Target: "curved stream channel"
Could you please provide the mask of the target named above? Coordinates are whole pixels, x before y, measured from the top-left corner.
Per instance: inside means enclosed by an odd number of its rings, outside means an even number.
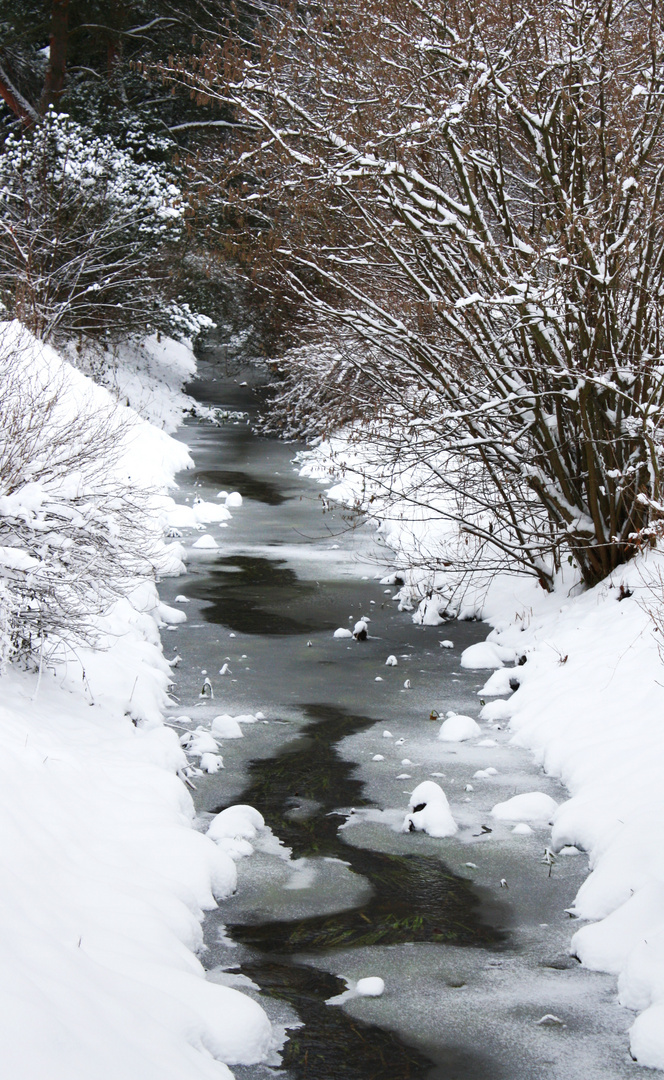
[[[238,864],[239,890],[206,919],[204,962],[210,978],[255,994],[276,1024],[292,1025],[279,1064],[233,1067],[241,1080],[275,1076],[288,1080],[486,1080],[531,1080],[582,1077],[609,1080],[635,1075],[625,1047],[630,1016],[616,1007],[613,979],[583,970],[567,953],[573,927],[565,913],[587,871],[584,856],[559,857],[552,868],[541,862],[548,831],[517,837],[488,814],[492,805],[518,791],[545,790],[561,801],[566,793],[538,771],[529,754],[508,746],[505,731],[485,724],[482,739],[462,744],[441,744],[430,711],[454,710],[477,717],[484,673],[463,670],[459,663],[462,649],[486,636],[488,627],[470,622],[420,628],[391,599],[397,590],[379,583],[389,571],[389,555],[367,526],[349,531],[341,512],[322,513],[321,485],[300,476],[293,459],[299,447],[253,434],[247,422],[203,423],[191,419],[179,433],[191,448],[197,469],[180,477],[179,501],[214,500],[220,489],[241,491],[244,501],[227,524],[205,526],[220,546],[213,552],[192,548],[197,532],[184,530],[190,558],[187,577],[164,581],[159,590],[166,603],[186,594],[188,622],[163,635],[167,655],[180,654],[173,724],[205,727],[215,715],[262,711],[265,718],[243,726],[243,739],[221,740],[225,769],[196,779],[195,798],[204,828],[210,814],[239,801],[256,807],[291,856],[273,840]],[[433,776],[446,790],[461,832],[450,841],[399,831],[413,786]],[[248,374],[226,376],[212,353],[192,391],[201,401],[225,408],[254,410]],[[380,998],[350,996],[332,1005],[352,979],[381,975],[387,988]],[[335,627],[351,627],[362,614],[372,617],[367,642],[333,638]],[[204,677],[212,679],[215,701],[199,698]],[[473,773],[492,765],[499,773],[488,779],[473,779]],[[384,666],[389,653],[398,656],[398,667]]]

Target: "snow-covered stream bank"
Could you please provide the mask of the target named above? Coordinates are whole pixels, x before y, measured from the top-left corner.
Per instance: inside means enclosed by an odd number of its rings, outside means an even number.
[[[204,961],[212,980],[247,987],[247,977],[265,990],[259,999],[278,1023],[293,1021],[293,1006],[305,1022],[285,1046],[286,1077],[304,1077],[314,1061],[316,1078],[426,1076],[465,1080],[487,1074],[512,1080],[579,1076],[616,1079],[637,1073],[627,1054],[627,1031],[633,1015],[616,1007],[612,978],[580,968],[569,955],[569,907],[587,874],[584,856],[565,852],[551,866],[541,860],[550,837],[547,814],[524,828],[491,815],[492,806],[518,793],[538,790],[563,803],[568,793],[540,772],[529,753],[511,746],[502,721],[485,719],[475,737],[460,743],[437,739],[440,720],[449,709],[478,718],[485,674],[460,667],[461,651],[486,636],[486,627],[470,623],[415,627],[408,612],[397,612],[394,589],[380,584],[373,537],[366,531],[337,536],[341,516],[321,518],[315,485],[297,475],[292,447],[252,436],[244,426],[209,428],[189,424],[183,434],[193,451],[197,471],[183,479],[181,497],[213,501],[219,490],[237,488],[245,498],[230,520],[205,526],[213,544],[188,531],[183,538],[191,554],[188,578],[162,585],[164,600],[185,596],[188,621],[166,637],[167,652],[181,655],[173,721],[179,733],[201,729],[193,763],[214,752],[223,756],[223,770],[194,778],[201,829],[221,807],[242,801],[257,807],[274,832],[246,825],[219,832],[219,843],[237,859],[239,891],[207,919]],[[412,789],[428,778],[444,787],[460,831],[446,840],[401,830]],[[338,1006],[324,1003],[367,975],[383,978],[386,991],[377,998],[350,992]],[[209,383],[199,391],[232,408],[244,404],[241,388]],[[362,615],[371,615],[367,642],[333,638],[334,627],[351,626]],[[354,1041],[340,1013],[368,1025]],[[235,1069],[244,1078],[268,1076],[264,1065]],[[211,679],[215,700],[199,697],[204,679]],[[239,725],[215,720],[221,713],[241,717]],[[396,1032],[398,1043],[382,1042],[380,1032]],[[274,834],[293,852],[275,846]],[[375,1059],[362,1057],[375,1045]]]
[[[172,672],[162,653],[159,632],[182,615],[160,603],[155,584],[147,578],[129,581],[133,586],[95,626],[101,650],[59,646],[36,672],[8,664],[3,671],[0,720],[0,1075],[15,1080],[215,1080],[231,1074],[222,1062],[263,1059],[273,1036],[263,1010],[236,991],[207,981],[199,959],[202,915],[235,887],[234,866],[212,841],[193,829],[194,809],[180,774],[187,764],[177,737],[161,723]],[[83,481],[73,468],[48,475],[55,455],[53,436],[75,416],[74,432],[85,431],[89,439],[88,482],[131,484],[149,543],[164,573],[182,571],[180,545],[162,539],[174,504],[166,493],[174,475],[191,461],[185,447],[162,430],[175,427],[187,401],[181,394],[158,393],[158,385],[179,385],[194,366],[190,351],[171,342],[148,342],[140,363],[152,372],[151,419],[159,418],[158,428],[124,407],[111,414],[119,432],[110,460],[99,451],[95,468],[95,438],[114,403],[109,394],[13,325],[0,332],[0,376],[6,393],[8,372],[19,370],[22,382],[58,394],[58,408],[32,442],[33,457],[24,461],[26,472],[0,500],[3,521],[2,584],[27,563],[20,541],[31,526],[46,550],[50,530],[43,506],[56,500],[60,513],[80,514]],[[76,461],[76,447],[64,440],[63,459]]]

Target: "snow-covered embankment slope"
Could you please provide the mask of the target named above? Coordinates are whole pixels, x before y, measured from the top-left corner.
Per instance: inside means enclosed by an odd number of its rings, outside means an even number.
[[[617,974],[620,1003],[640,1013],[631,1029],[631,1053],[641,1065],[664,1069],[664,857],[661,840],[664,821],[664,670],[653,623],[647,609],[661,602],[662,553],[652,552],[615,572],[611,579],[570,600],[564,593],[536,599],[536,608],[489,595],[483,615],[497,627],[489,637],[528,659],[518,670],[519,688],[499,709],[509,720],[514,742],[533,750],[547,772],[561,778],[572,797],[556,811],[552,833],[553,851],[571,843],[588,852],[591,872],[571,906],[574,914],[590,922],[576,931],[570,948],[588,967]],[[488,702],[484,715],[497,708]]]
[[[235,888],[235,864],[215,843],[194,829],[194,807],[178,773],[186,763],[176,735],[160,722],[172,673],[160,649],[159,626],[183,617],[160,604],[154,583],[145,577],[97,626],[103,651],[79,647],[54,653],[41,674],[5,667],[0,712],[0,1074],[20,1080],[90,1080],[198,1080],[230,1076],[226,1063],[262,1060],[271,1045],[271,1026],[261,1008],[239,991],[207,982],[195,951],[201,946],[201,916]],[[161,540],[172,502],[165,492],[175,472],[189,464],[186,448],[155,427],[134,417],[134,423],[118,429],[122,452],[98,467],[143,490],[146,525],[164,572],[178,572],[182,550]],[[59,382],[60,402],[73,415],[108,408],[110,395],[48,350],[23,337],[19,354],[27,375],[42,370]],[[32,484],[30,499],[38,523],[41,495]],[[10,326],[1,339],[6,350],[15,345]],[[9,507],[15,516],[20,490]],[[130,418],[131,410],[121,409],[120,420]]]

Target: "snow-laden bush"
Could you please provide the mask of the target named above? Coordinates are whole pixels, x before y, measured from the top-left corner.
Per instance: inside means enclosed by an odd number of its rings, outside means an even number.
[[[112,473],[128,426],[115,407],[75,410],[63,375],[36,357],[34,339],[6,323],[0,330],[0,661],[45,656],[62,642],[72,645],[96,643],[99,617],[136,584],[136,575],[155,575],[159,549],[145,523],[145,490],[131,487]]]
[[[185,204],[180,190],[164,165],[137,160],[127,150],[119,148],[110,137],[94,136],[66,115],[50,110],[42,122],[23,135],[8,135],[0,153],[0,297],[6,308],[42,339],[78,334],[96,337],[170,327],[167,260],[168,248],[182,237]],[[183,321],[182,311],[176,310],[180,325]]]

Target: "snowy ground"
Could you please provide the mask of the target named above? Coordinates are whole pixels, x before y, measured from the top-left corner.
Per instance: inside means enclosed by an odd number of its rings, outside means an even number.
[[[0,1073],[18,1080],[168,1080],[231,1077],[227,1064],[269,1060],[275,1037],[261,1006],[233,988],[208,982],[199,959],[202,915],[235,888],[235,864],[226,850],[196,829],[193,805],[181,775],[188,762],[174,732],[161,724],[172,672],[161,649],[159,628],[185,617],[160,603],[154,583],[143,579],[99,624],[104,650],[78,649],[52,656],[41,673],[8,668],[2,675],[3,699],[0,711],[0,820],[2,876],[0,895]],[[151,342],[116,380],[123,398],[118,420],[122,451],[113,464],[98,462],[143,495],[145,519],[161,548],[163,570],[176,574],[181,567],[182,546],[161,537],[176,530],[175,519],[183,514],[167,493],[176,472],[191,463],[186,448],[168,435],[189,403],[176,388],[194,371],[191,352],[173,342]],[[20,353],[27,372],[43,371],[60,379],[63,407],[75,414],[110,406],[113,395],[64,362],[55,352],[23,337]],[[186,508],[187,523],[195,525],[230,513],[222,506]],[[16,343],[17,327],[4,327],[2,365]],[[142,368],[147,352],[154,372],[148,407]],[[129,401],[157,424],[137,416]]]
[[[425,507],[397,501],[387,512],[379,530],[397,554],[403,606],[417,605],[414,620],[436,625],[449,604],[463,616],[479,616],[495,626],[486,643],[467,649],[462,664],[487,671],[488,679],[480,694],[477,716],[487,722],[508,723],[514,745],[530,749],[547,772],[563,782],[571,798],[544,814],[552,824],[550,847],[553,856],[571,845],[587,853],[590,871],[570,910],[578,920],[569,947],[585,966],[618,976],[618,1002],[638,1013],[630,1031],[630,1054],[643,1066],[664,1069],[664,859],[658,837],[664,825],[664,672],[657,633],[649,611],[662,605],[663,555],[650,551],[592,590],[581,594],[573,582],[560,582],[555,594],[547,595],[531,580],[501,575],[487,590],[486,581],[451,590],[442,575],[431,575],[419,565],[425,552],[450,541],[450,528]],[[354,505],[375,495],[374,507],[385,495],[385,484],[372,484],[372,465],[362,446],[340,437],[304,456],[303,471],[325,482],[335,481],[328,496]],[[522,829],[543,810],[541,797],[526,805],[504,805],[494,814]],[[419,828],[427,814],[444,830],[451,827],[445,805],[410,814]]]
[[[153,584],[145,580],[117,605],[103,626],[104,652],[82,651],[38,673],[4,672],[0,732],[2,871],[0,1059],[4,1074],[30,1080],[38,1078],[158,1080],[229,1076],[225,1063],[271,1060],[274,1034],[260,1006],[234,989],[206,980],[198,958],[201,915],[235,887],[234,835],[205,836],[195,828],[191,799],[178,775],[187,763],[176,736],[160,723],[171,675],[159,641],[159,628],[184,616],[160,604]],[[588,967],[616,974],[620,1002],[638,1014],[631,1031],[631,1052],[642,1065],[664,1069],[664,864],[657,838],[664,819],[662,790],[664,681],[658,643],[647,608],[657,603],[661,554],[650,553],[582,596],[563,584],[552,597],[519,578],[500,578],[486,594],[481,588],[455,597],[461,612],[479,614],[495,627],[487,644],[466,651],[464,664],[489,669],[476,714],[485,724],[509,721],[513,742],[532,751],[550,774],[561,779],[571,796],[556,809],[540,802],[501,808],[502,828],[524,828],[532,814],[552,813],[551,851],[572,845],[587,852],[592,870],[573,903],[578,922],[569,946]],[[126,417],[142,413],[125,433],[116,475],[145,490],[145,514],[163,543],[164,565],[177,573],[182,554],[176,534],[183,527],[200,530],[200,557],[216,545],[205,526],[224,527],[234,509],[233,498],[177,506],[167,492],[175,472],[188,465],[187,449],[167,436],[190,403],[170,386],[190,376],[192,359],[186,350],[156,340],[113,376]],[[436,624],[447,601],[443,581],[429,580],[416,563],[425,543],[436,543],[436,528],[425,507],[413,517],[405,503],[381,531],[405,568],[402,601],[406,607],[425,594],[414,618]],[[64,364],[52,351],[27,353],[30,363],[63,373],[69,404],[80,411],[109,403],[109,393]],[[449,825],[448,808],[440,800],[437,813],[409,808],[413,826]],[[309,472],[336,468],[324,446],[307,463]],[[362,488],[348,475],[333,494],[353,501]],[[479,738],[471,724],[465,724],[466,745]],[[145,395],[147,369],[153,378],[149,399]],[[496,781],[496,804],[507,802]],[[472,783],[494,783],[490,775]],[[483,766],[492,754],[485,744]]]

